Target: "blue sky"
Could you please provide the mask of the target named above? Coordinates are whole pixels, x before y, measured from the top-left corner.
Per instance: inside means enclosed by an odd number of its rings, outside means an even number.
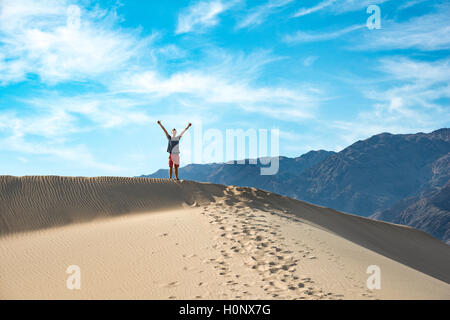
[[[147,1],[137,0],[105,1],[33,0],[0,0],[0,175],[76,175],[93,176],[108,175],[131,176],[149,173],[167,166],[166,141],[155,121],[160,120],[169,128],[175,127],[180,130],[189,122],[204,129],[280,129],[280,155],[298,156],[310,150],[324,149],[338,151],[356,141],[382,132],[401,133],[429,132],[450,125],[450,61],[450,5],[447,1],[399,0],[259,0]],[[369,30],[366,25],[368,5],[378,5],[381,10],[381,29]],[[186,164],[191,148],[182,144],[182,162]]]

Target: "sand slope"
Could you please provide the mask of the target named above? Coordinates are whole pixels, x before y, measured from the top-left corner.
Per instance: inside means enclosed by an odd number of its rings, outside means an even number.
[[[28,177],[22,178],[7,176],[0,176],[0,235],[65,225],[79,222],[90,221],[100,218],[119,216],[125,214],[143,212],[154,212],[181,207],[185,204],[202,203],[212,201],[214,195],[223,193],[219,186],[197,184],[187,182],[183,185],[161,179],[151,179],[104,177],[92,178],[51,176],[47,177]]]
[[[422,232],[409,228],[371,220],[338,212],[252,188],[241,188],[184,181],[179,183],[160,179],[128,178],[11,177],[4,176],[0,178],[0,299],[62,298],[67,299],[103,298],[146,299],[354,299],[450,299],[450,247]],[[66,289],[66,267],[76,264],[80,266],[82,273],[82,289],[73,291]],[[367,290],[366,285],[368,265],[379,265],[383,282],[381,290]]]

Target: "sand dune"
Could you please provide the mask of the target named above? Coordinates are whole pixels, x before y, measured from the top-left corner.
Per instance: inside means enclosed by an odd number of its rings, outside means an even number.
[[[160,179],[121,178],[111,177],[88,178],[76,177],[30,177],[22,178],[7,176],[0,176],[0,235],[46,228],[93,220],[101,218],[119,216],[125,214],[143,212],[155,212],[168,209],[181,208],[186,204],[205,203],[213,200],[213,196],[222,192],[220,187],[211,185],[207,186],[188,182],[184,182],[183,186],[178,183]]]
[[[0,180],[0,299],[108,299],[112,298],[133,299],[414,299],[450,299],[450,247],[422,232],[411,228],[375,221],[316,206],[252,188],[229,187],[185,181],[177,182],[161,179],[127,178],[16,177],[2,176]],[[66,268],[71,265],[79,265],[82,273],[82,289],[73,291],[66,288]],[[366,289],[366,270],[369,265],[381,267],[381,290]]]

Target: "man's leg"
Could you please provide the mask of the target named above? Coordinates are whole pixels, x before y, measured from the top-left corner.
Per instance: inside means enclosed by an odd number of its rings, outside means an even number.
[[[169,157],[169,175],[170,179],[172,179],[173,171],[173,162],[171,154]]]
[[[180,159],[179,154],[174,154],[170,155],[172,156],[173,165],[175,166],[175,176],[177,180],[179,180],[178,173],[178,171],[180,163]]]

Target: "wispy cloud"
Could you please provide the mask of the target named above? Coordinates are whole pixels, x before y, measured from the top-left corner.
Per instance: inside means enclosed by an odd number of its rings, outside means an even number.
[[[404,22],[399,23],[391,21],[384,22],[383,29],[372,32],[366,34],[363,43],[355,47],[359,49],[375,49],[379,50],[408,49],[412,48],[426,51],[435,50],[450,49],[450,23],[447,21],[450,14],[450,6],[439,6],[436,12],[413,18]]]
[[[178,24],[176,30],[176,34],[181,34],[191,32],[201,32],[209,28],[216,26],[219,22],[219,15],[229,9],[236,1],[223,2],[220,0],[210,0],[204,1],[197,2],[192,5],[181,12],[178,17]]]
[[[80,134],[89,134],[103,130],[109,130],[115,128],[123,128],[131,125],[138,126],[156,122],[156,118],[150,116],[145,108],[148,102],[134,97],[126,97],[112,93],[94,93],[80,94],[73,96],[62,96],[52,91],[42,91],[39,96],[27,99],[17,98],[18,102],[28,107],[25,111],[20,109],[0,112],[0,150],[5,150],[19,152],[24,154],[50,156],[56,160],[69,161],[86,168],[98,169],[110,173],[117,173],[124,169],[118,166],[98,161],[84,144],[75,143],[73,138]],[[0,109],[4,108],[4,105],[0,105]]]
[[[68,14],[69,2],[65,0],[44,2],[33,0],[18,1],[12,0],[5,0],[0,2],[0,44],[2,45],[0,53],[0,83],[4,85],[10,83],[24,80],[30,75],[38,75],[42,81],[52,84],[64,81],[83,81],[119,70],[141,53],[143,48],[149,44],[151,37],[142,39],[136,31],[130,30],[112,29],[117,19],[114,9],[108,11],[97,9],[90,11],[80,11],[80,23],[71,24]]]
[[[431,131],[437,128],[447,125],[450,114],[447,103],[442,101],[450,98],[450,60],[446,59],[433,62],[426,62],[397,57],[380,59],[378,69],[384,73],[385,86],[362,90],[368,99],[375,101],[372,109],[360,111],[354,121],[333,121],[332,126],[341,131],[345,141],[349,143],[353,141],[383,132],[400,133],[408,133],[420,131]]]
[[[94,93],[80,94],[73,96],[61,96],[57,94],[41,92],[41,97],[23,100],[23,102],[37,110],[49,121],[48,127],[51,128],[55,126],[52,122],[52,117],[56,118],[54,122],[59,123],[58,127],[62,128],[61,132],[57,131],[51,131],[59,136],[63,137],[71,133],[68,128],[73,128],[82,131],[100,128],[107,129],[112,128],[123,127],[129,125],[147,124],[154,119],[145,112],[144,106],[148,105],[148,101],[144,101],[135,97],[126,97],[122,95],[111,92],[105,93]],[[82,120],[86,120],[87,124],[81,126]],[[67,119],[65,123],[60,120]],[[28,126],[30,128],[39,126]],[[56,136],[52,133],[51,137]],[[40,115],[35,119],[39,119]],[[37,131],[36,134],[41,135]]]
[[[71,5],[73,1],[59,0],[51,1],[23,0],[19,1],[5,0],[0,2],[0,84],[6,88],[10,85],[19,82],[25,82],[32,77],[43,87],[69,83],[83,82],[97,88],[109,81],[111,75],[133,67],[133,63],[148,51],[154,36],[142,37],[137,30],[119,28],[117,24],[120,20],[114,9],[104,10],[97,6],[89,10]],[[149,120],[146,113],[133,108],[139,102],[117,96],[110,92],[82,94],[73,97],[63,97],[55,90],[41,89],[31,98],[15,97],[6,104],[3,100],[0,106],[0,149],[26,154],[48,156],[53,158],[76,163],[82,166],[112,172],[120,170],[117,166],[97,161],[85,145],[74,142],[71,138],[81,133],[98,128],[109,128],[132,123],[142,123]],[[83,91],[89,91],[89,86],[84,86]]]
[[[396,58],[386,58],[380,60],[380,70],[390,75],[396,80],[409,81],[417,83],[425,83],[429,85],[433,84],[442,83],[450,80],[450,60],[440,60],[433,62],[419,61],[401,57]]]
[[[248,14],[237,24],[236,28],[239,29],[246,28],[250,28],[261,24],[271,15],[275,13],[283,7],[293,2],[295,0],[270,0],[267,2],[259,6],[252,8]]]
[[[440,121],[439,113],[450,115],[444,104],[438,101],[450,98],[450,60],[446,59],[433,62],[418,61],[405,58],[393,58],[389,59],[381,59],[379,69],[388,75],[385,80],[390,84],[388,89],[377,91],[369,91],[367,94],[369,98],[375,99],[381,101],[385,101],[384,106],[386,106],[388,111],[406,115],[417,116],[417,121],[424,121],[431,118],[435,121]],[[418,116],[417,112],[424,112]]]
[[[430,0],[411,0],[404,3],[399,6],[399,9],[406,9],[417,5],[421,3],[429,1]]]
[[[367,5],[386,2],[382,0],[319,0],[314,7],[301,9],[296,13],[299,18],[318,13],[327,13],[322,29],[313,24],[295,33],[299,20],[267,32],[267,39],[275,39],[272,48],[260,49],[261,43],[247,40],[238,30],[246,28],[244,36],[249,36],[252,28],[291,11],[295,0],[269,0],[250,2],[247,10],[241,1],[208,0],[192,1],[188,7],[180,9],[181,4],[172,4],[178,19],[169,29],[147,33],[159,24],[143,23],[142,30],[125,27],[139,22],[127,10],[127,21],[121,18],[115,8],[101,9],[99,3],[82,0],[0,0],[0,95],[4,93],[0,100],[0,150],[13,153],[12,157],[27,159],[30,166],[36,158],[50,158],[74,168],[91,167],[96,171],[124,173],[115,163],[129,163],[124,154],[134,154],[132,158],[141,162],[144,171],[150,159],[141,153],[150,146],[159,149],[160,145],[145,136],[147,130],[158,130],[156,126],[149,126],[157,120],[165,120],[178,127],[185,124],[186,119],[222,129],[226,126],[268,124],[281,125],[289,132],[308,132],[309,136],[303,148],[324,146],[330,149],[382,131],[407,132],[431,130],[448,123],[449,61],[444,59],[434,61],[442,52],[422,53],[416,57],[427,55],[427,61],[395,57],[381,59],[377,50],[408,49],[427,51],[449,48],[448,11],[445,6],[429,5],[425,16],[412,18],[416,10],[404,10],[401,15],[386,14],[400,21],[383,21],[383,30],[363,31],[364,25],[337,28],[343,20],[332,16],[361,9],[361,24],[365,21]],[[305,54],[284,45],[333,40],[360,41],[358,52],[351,53],[361,67],[356,74],[374,72],[370,87],[361,78],[352,89],[321,75],[336,72],[332,65],[327,71],[322,69],[339,44],[330,41],[329,47],[317,46]],[[350,105],[362,104],[355,117],[339,114],[341,100],[333,100],[340,89],[356,96]],[[129,134],[134,143],[99,151],[93,147],[114,139],[119,140]],[[195,34],[207,31],[224,22],[231,23],[232,33],[209,33],[207,42]],[[80,8],[81,18],[79,26],[68,21],[68,6],[77,2]],[[374,49],[370,56],[379,67],[374,69],[361,50]],[[314,65],[318,56],[322,62],[313,71],[303,67]],[[344,140],[330,139],[335,133],[344,135]],[[113,157],[106,158],[105,153],[114,154],[114,164],[109,163]],[[286,33],[279,45],[279,32]],[[396,54],[407,56],[411,53],[406,50]],[[345,72],[346,61],[338,66]],[[319,119],[325,113],[327,120]]]
[[[312,7],[306,8],[300,8],[292,17],[300,17],[315,13],[321,11],[325,11],[331,12],[334,14],[340,14],[360,10],[366,8],[370,5],[375,5],[383,3],[390,0],[325,0]]]
[[[289,88],[281,86],[255,86],[253,81],[258,80],[262,67],[278,59],[265,52],[257,52],[249,55],[235,54],[220,54],[200,69],[195,68],[177,72],[167,76],[154,71],[145,71],[126,75],[115,84],[114,89],[129,94],[143,94],[158,98],[174,97],[184,99],[188,98],[200,101],[202,105],[208,105],[215,110],[218,105],[240,108],[245,111],[288,121],[295,121],[300,119],[311,118],[320,100],[320,90],[316,88],[312,89],[304,85],[291,83]]]
[[[73,124],[73,118],[67,113],[61,110],[56,110],[50,115],[41,115],[24,117],[13,113],[5,114],[0,114],[0,133],[5,132],[7,136],[0,138],[0,149],[17,152],[29,155],[39,155],[48,156],[57,159],[71,162],[83,167],[97,169],[109,172],[118,172],[122,169],[117,166],[101,162],[96,160],[87,147],[81,144],[69,146],[66,139],[69,135],[79,131]],[[33,142],[28,140],[28,136],[34,136]]]
[[[299,17],[307,15],[321,10],[334,4],[337,0],[325,0],[316,5],[316,6],[308,8],[302,8],[297,11],[294,15],[294,17]]]
[[[365,25],[355,25],[339,30],[335,31],[320,33],[299,31],[291,35],[287,35],[283,37],[283,41],[289,43],[299,43],[314,42],[325,41],[335,39],[343,36],[354,31],[359,30],[365,28]]]
[[[361,10],[365,10],[368,6],[373,5],[379,5],[389,1],[391,0],[337,0],[334,5],[330,7],[331,11],[336,14],[339,14]]]
[[[309,67],[313,65],[316,60],[317,62],[318,57],[316,56],[309,56],[303,60],[303,64],[305,67]]]

